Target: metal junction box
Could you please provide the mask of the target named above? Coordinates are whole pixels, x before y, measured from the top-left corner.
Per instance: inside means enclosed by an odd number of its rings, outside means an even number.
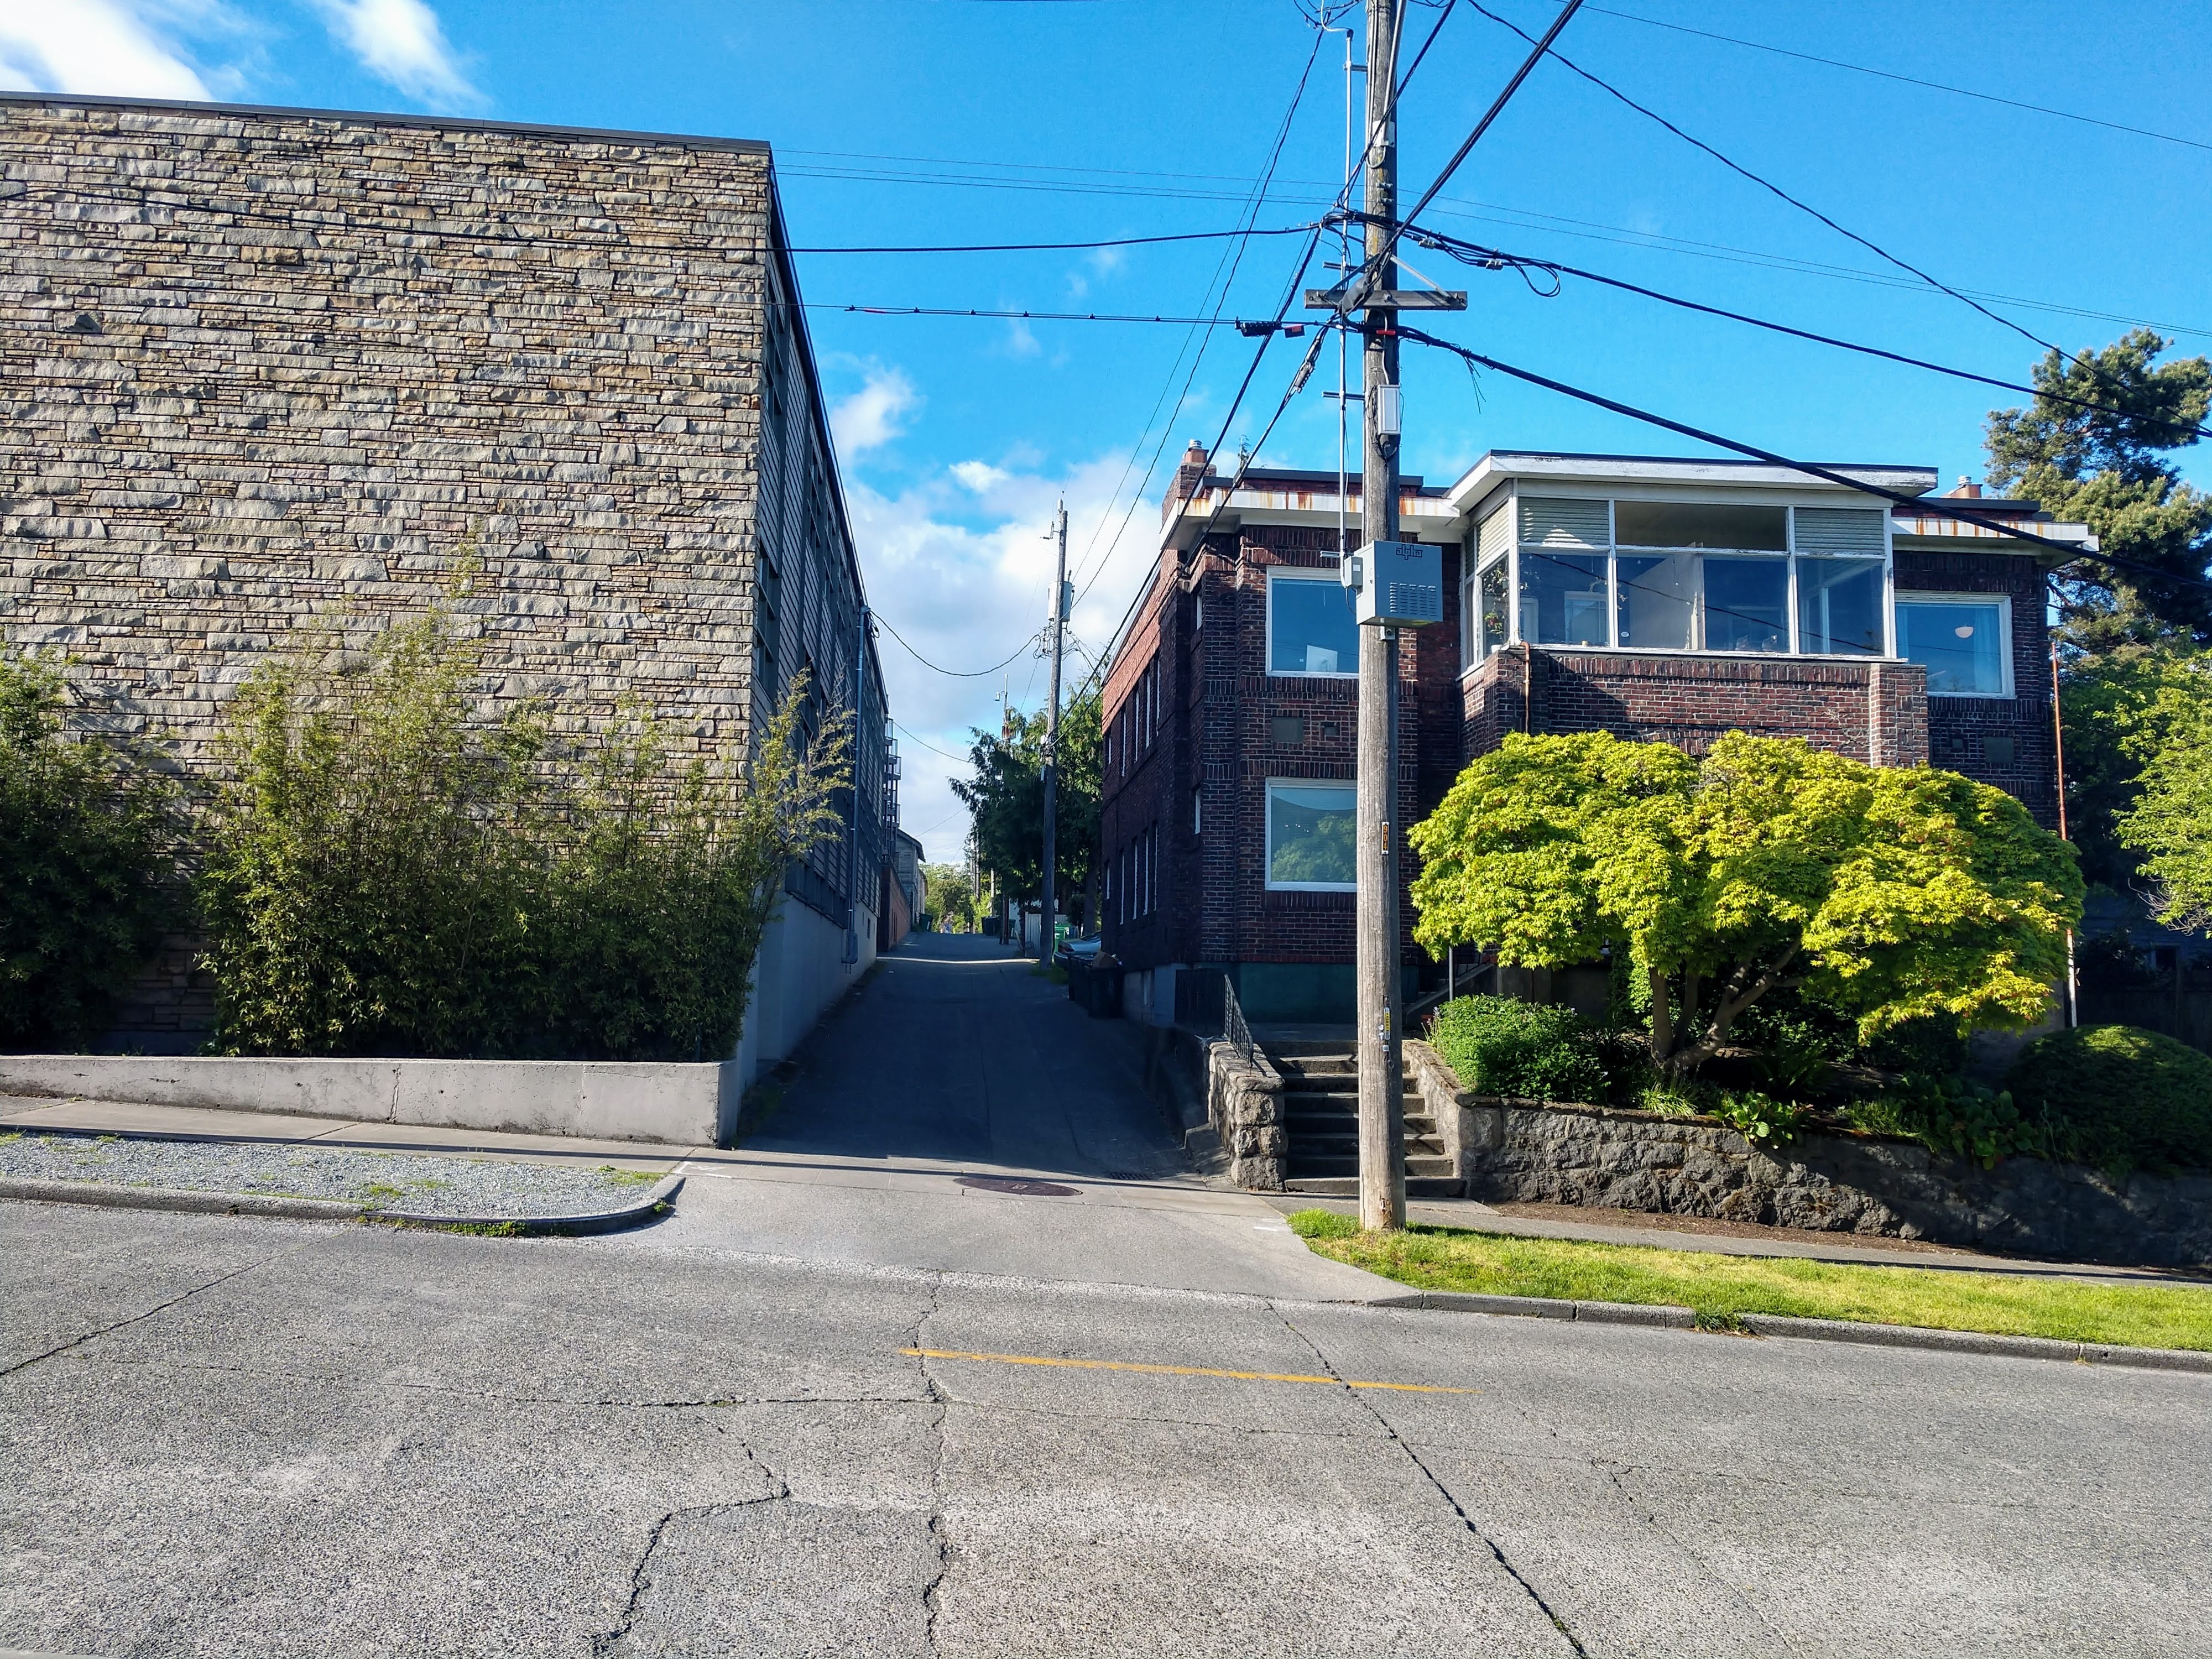
[[[1364,544],[1355,556],[1350,577],[1356,590],[1355,617],[1360,624],[1373,623],[1392,627],[1421,627],[1443,621],[1442,550],[1440,546],[1404,542],[1384,542]]]

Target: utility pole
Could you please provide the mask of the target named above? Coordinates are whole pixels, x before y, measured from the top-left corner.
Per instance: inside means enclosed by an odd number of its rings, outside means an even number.
[[[1056,747],[1062,668],[1063,636],[1067,609],[1066,553],[1067,517],[1063,499],[1058,506],[1055,529],[1057,544],[1055,573],[1048,629],[1048,647],[1049,658],[1048,696],[1042,755],[1042,863],[1039,963],[1048,963],[1052,958],[1055,932]]]
[[[1406,1218],[1397,858],[1396,627],[1370,624],[1359,649],[1357,717],[1356,898],[1359,1218],[1362,1230],[1402,1230]],[[1397,155],[1393,93],[1401,0],[1368,0],[1365,249],[1370,265],[1361,282],[1370,302],[1364,307],[1362,542],[1371,550],[1398,540],[1400,392],[1395,308],[1376,301],[1395,298],[1397,264],[1389,256],[1396,209]]]

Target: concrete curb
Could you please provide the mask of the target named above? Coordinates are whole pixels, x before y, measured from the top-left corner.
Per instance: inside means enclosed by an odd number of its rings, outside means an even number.
[[[1695,1316],[1690,1308],[1665,1304],[1628,1304],[1455,1292],[1424,1291],[1406,1296],[1381,1298],[1367,1305],[1390,1308],[1418,1309],[1686,1329],[1695,1328]]]
[[[2124,1347],[2046,1339],[1746,1313],[1739,1322],[1757,1335],[1856,1343],[1865,1345],[2089,1363],[2139,1368],[2212,1374],[2212,1352]]]
[[[2046,1339],[1747,1313],[1738,1322],[1753,1334],[1938,1352],[2063,1361],[2212,1375],[2212,1352],[2124,1347]],[[1381,1308],[1467,1312],[1498,1316],[1685,1329],[1695,1329],[1695,1316],[1689,1308],[1662,1304],[1627,1304],[1466,1293],[1426,1291],[1374,1299],[1364,1305]]]
[[[0,1199],[166,1212],[289,1219],[365,1221],[433,1230],[509,1229],[517,1236],[590,1234],[621,1230],[650,1219],[674,1198],[684,1181],[680,1172],[663,1178],[637,1200],[614,1210],[546,1216],[452,1216],[380,1210],[353,1202],[254,1194],[228,1194],[0,1176]]]

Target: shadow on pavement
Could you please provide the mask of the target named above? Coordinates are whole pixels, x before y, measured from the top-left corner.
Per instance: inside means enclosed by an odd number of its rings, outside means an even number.
[[[772,1114],[740,1143],[745,1151],[844,1158],[928,1160],[1109,1179],[1151,1179],[1187,1170],[1182,1146],[1143,1085],[1141,1038],[1122,1021],[1091,1018],[1029,960],[1012,957],[995,940],[972,935],[915,934],[885,957],[875,975],[817,1030],[793,1057],[793,1073]]]

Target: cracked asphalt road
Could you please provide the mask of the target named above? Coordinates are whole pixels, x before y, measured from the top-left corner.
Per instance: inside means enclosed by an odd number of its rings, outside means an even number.
[[[793,1085],[781,1154],[731,1160],[663,1226],[596,1239],[514,1240],[23,1204],[0,1205],[0,1648],[74,1655],[1596,1655],[2185,1654],[2212,1649],[2202,1585],[2212,1550],[2212,1386],[2199,1376],[1358,1306],[1362,1277],[1305,1255],[1261,1205],[1163,1173],[1109,1181],[1083,1136],[1122,1159],[1146,1133],[1139,1106],[1079,1093],[1058,1127],[1015,1123],[1019,1162],[992,1134],[1016,1097],[988,1067],[924,1103],[939,1140],[836,1152],[820,1116],[851,1112],[856,1054],[915,1066],[904,1023],[945,988],[922,961],[893,974],[827,1034],[831,1054]],[[1014,1066],[1058,1014],[1020,969],[965,969]],[[952,1177],[994,1157],[1080,1188],[1061,1200],[980,1194]],[[1035,1363],[1063,1358],[1147,1366],[1143,1371]]]

